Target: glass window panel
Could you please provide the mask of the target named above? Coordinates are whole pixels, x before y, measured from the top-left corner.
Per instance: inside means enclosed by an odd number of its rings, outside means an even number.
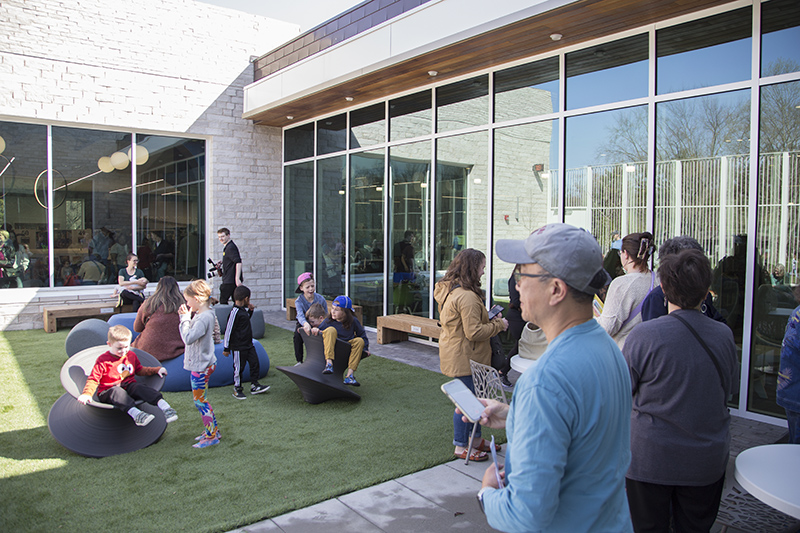
[[[703,246],[714,270],[714,280],[711,287],[715,307],[726,319],[733,332],[736,343],[741,349],[744,315],[744,293],[746,270],[749,166],[750,91],[733,92],[657,104],[656,145],[655,212],[656,246],[674,235],[690,235]],[[734,392],[734,403],[738,402],[738,386]]]
[[[489,236],[487,232],[488,204],[488,132],[479,132],[470,134],[444,138],[437,141],[436,166],[436,240],[434,250],[436,281],[443,276],[455,255],[464,248],[478,249],[488,256]],[[486,278],[481,282],[486,288]]]
[[[492,242],[502,239],[524,239],[534,230],[548,223],[559,221],[556,188],[559,177],[557,166],[558,156],[558,121],[545,121],[536,123],[504,128],[495,130],[494,145],[494,231]],[[493,257],[493,270],[492,296],[496,303],[508,303],[508,281],[514,266],[498,259],[495,253]]]
[[[205,141],[165,136],[143,135],[137,137],[137,145],[146,148],[149,157],[137,167],[137,191],[138,229],[137,254],[139,258],[139,267],[152,283],[167,275],[183,280],[202,277],[205,270],[205,187]],[[130,204],[130,183],[114,195],[127,196]],[[235,234],[237,228],[228,227]]]
[[[750,78],[752,18],[751,6],[733,11],[659,30],[656,35],[657,71],[657,94],[661,94],[746,80]]]
[[[431,143],[426,141],[390,148],[389,173],[391,188],[391,200],[389,241],[392,255],[389,268],[392,284],[389,296],[389,313],[406,313],[429,317],[429,247],[430,194]]]
[[[318,215],[317,234],[317,285],[316,292],[331,300],[345,293],[345,282],[344,278],[346,259],[345,239],[346,193],[345,156],[337,157],[317,161],[317,211]]]
[[[353,303],[363,307],[364,324],[377,327],[377,317],[383,315],[384,266],[384,220],[383,216],[384,204],[384,154],[382,150],[352,154],[350,161],[351,188],[350,203],[350,293]]]
[[[8,235],[3,234],[0,243],[2,277],[0,281],[0,288],[35,287],[49,287],[49,238],[46,206],[47,162],[47,130],[45,126],[0,122],[0,149],[0,176],[0,208],[2,212],[2,228]],[[63,284],[56,262],[56,284]],[[56,238],[55,244],[56,248],[66,248],[65,243]],[[33,192],[38,191],[38,197]]]
[[[771,415],[784,416],[786,411],[775,403],[777,376],[780,365],[780,350],[788,318],[798,303],[792,290],[800,284],[797,265],[800,260],[800,133],[800,114],[796,108],[800,103],[800,81],[762,87],[761,91],[759,157],[756,273],[751,357],[750,357],[748,410]]]
[[[558,110],[559,86],[559,61],[557,56],[548,59],[499,71],[494,74],[494,101],[495,105],[494,114],[494,121],[499,122],[520,118],[551,113]]]
[[[566,118],[565,222],[589,230],[598,240],[604,250],[609,250],[612,233],[628,234],[647,230],[646,210],[647,196],[647,110],[644,106]]]
[[[314,122],[285,130],[284,135],[284,161],[291,161],[314,156]]]
[[[130,246],[131,226],[131,182],[132,170],[129,152],[131,148],[131,134],[60,127],[52,127],[53,167],[53,211],[54,229],[61,244],[67,244],[54,250],[57,265],[61,266],[63,279],[67,260],[84,285],[116,284],[118,270],[110,259],[110,249],[117,242],[124,242],[124,246]]]
[[[313,272],[313,234],[314,214],[312,201],[314,197],[314,168],[312,162],[308,162],[284,167],[284,273],[284,293],[286,298],[295,298],[296,281],[298,276],[304,272]]]
[[[385,128],[386,123],[385,116],[385,103],[380,103],[361,109],[355,110],[350,113],[351,127],[350,137],[351,149],[369,146],[385,142],[386,133]]]
[[[566,56],[566,109],[574,109],[648,96],[648,36],[643,34],[569,53]]]
[[[761,76],[767,76],[800,71],[800,3],[795,0],[772,0],[762,4]]]
[[[431,134],[432,111],[431,106],[431,91],[424,91],[389,101],[390,127],[390,140],[394,141]]]
[[[341,151],[346,149],[346,114],[342,114],[333,117],[329,117],[318,121],[317,144],[317,153],[320,155]]]
[[[440,87],[436,89],[437,115],[437,132],[443,132],[461,129],[472,126],[487,124],[489,119],[488,106],[488,75],[484,75]]]

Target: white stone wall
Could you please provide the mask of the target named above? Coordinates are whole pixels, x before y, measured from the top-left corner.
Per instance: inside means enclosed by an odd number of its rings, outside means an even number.
[[[6,0],[0,3],[0,120],[40,123],[207,138],[209,170],[206,180],[209,201],[206,213],[207,250],[213,258],[221,257],[221,247],[216,239],[216,228],[228,226],[243,255],[245,283],[252,289],[254,305],[267,309],[280,307],[281,131],[256,125],[242,119],[243,87],[253,81],[250,57],[265,53],[300,33],[296,25],[187,0],[137,0],[123,3],[104,0],[59,1],[55,0]],[[94,289],[24,289],[0,291],[0,329],[42,328],[42,309],[49,299],[89,301],[106,296],[110,288]]]

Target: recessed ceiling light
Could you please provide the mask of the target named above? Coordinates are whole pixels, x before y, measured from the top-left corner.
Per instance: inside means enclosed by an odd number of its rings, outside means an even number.
[[[438,75],[438,71],[432,70],[430,70],[427,72],[429,76],[434,77]]]
[[[558,41],[562,39],[563,35],[559,33],[554,33],[550,35],[551,40],[556,41]]]
[[[294,118],[294,116],[290,115],[288,115],[286,116],[287,120],[293,120]]]
[[[354,100],[355,99],[351,96],[346,96],[345,99],[346,101],[350,102]]]

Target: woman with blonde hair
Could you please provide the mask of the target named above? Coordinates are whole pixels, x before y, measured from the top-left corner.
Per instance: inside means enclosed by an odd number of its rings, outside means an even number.
[[[621,262],[626,274],[615,278],[609,286],[602,313],[597,319],[600,324],[615,341],[621,350],[624,345],[626,337],[636,325],[642,322],[642,309],[643,301],[653,288],[658,286],[659,282],[656,273],[649,268],[649,262],[655,248],[653,241],[653,235],[649,232],[629,234],[622,239],[622,247],[620,253]]]
[[[133,341],[132,346],[146,351],[160,361],[166,361],[174,358],[185,352],[185,345],[180,335],[179,328],[180,319],[178,311],[185,301],[180,291],[177,281],[172,276],[165,276],[159,280],[157,287],[154,293],[143,302],[138,310],[133,329],[141,334]]]
[[[461,381],[474,393],[474,386],[471,373],[470,360],[490,366],[492,350],[489,339],[508,328],[508,321],[499,315],[490,320],[485,304],[480,279],[484,273],[486,262],[485,255],[478,250],[468,248],[459,252],[452,261],[445,275],[435,286],[434,297],[438,304],[442,331],[439,342],[440,367],[443,374]],[[453,414],[455,456],[466,459],[469,454],[470,461],[484,461],[488,459],[489,443],[481,438],[480,425],[475,428],[475,439],[472,452],[467,452],[472,424],[463,422],[461,414]]]

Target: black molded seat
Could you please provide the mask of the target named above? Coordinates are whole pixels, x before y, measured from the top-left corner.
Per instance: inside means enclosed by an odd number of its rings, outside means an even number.
[[[306,402],[316,404],[338,398],[349,398],[357,400],[361,398],[351,387],[343,384],[343,375],[347,368],[350,354],[350,344],[337,339],[334,355],[333,374],[322,374],[325,365],[323,335],[309,336],[301,328],[300,332],[305,345],[307,354],[303,364],[296,366],[280,366],[276,368],[287,375],[299,388]],[[369,353],[365,352],[361,358],[369,357]]]
[[[66,448],[78,454],[90,457],[103,457],[131,452],[145,447],[158,441],[167,428],[166,418],[160,408],[141,402],[136,402],[139,409],[154,415],[154,419],[146,426],[137,426],[128,414],[98,401],[95,395],[91,403],[84,405],[77,401],[97,357],[109,349],[107,345],[84,349],[68,359],[62,367],[60,378],[66,392],[53,405],[48,416],[48,427],[53,437]],[[137,380],[157,390],[161,389],[165,378],[154,376],[136,376]],[[161,366],[156,358],[141,350],[133,348],[143,366]]]

